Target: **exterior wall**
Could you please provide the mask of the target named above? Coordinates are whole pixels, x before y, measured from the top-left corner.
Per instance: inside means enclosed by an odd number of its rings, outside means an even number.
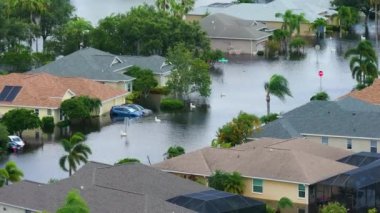
[[[303,23],[303,24],[300,25],[300,35],[303,36],[313,36],[314,34],[313,29],[312,31],[311,26],[312,25]],[[271,29],[280,29],[283,23],[281,22],[266,22],[264,21],[268,28]]]
[[[0,205],[0,213],[25,213],[26,211],[25,209],[17,208],[14,207],[1,204]]]
[[[125,103],[126,96],[122,96],[108,101],[107,102],[103,102],[101,107],[99,111],[99,115],[102,115],[107,113],[111,110],[112,106],[116,105],[120,105]]]
[[[211,48],[214,50],[218,49],[226,53],[235,54],[254,54],[258,51],[257,46],[264,46],[261,44],[267,40],[268,39],[264,39],[260,41],[239,40],[231,39],[221,39],[211,38]]]
[[[188,15],[190,14],[186,15],[185,20],[185,21],[189,22],[194,21],[198,21],[202,19],[202,18],[206,16],[207,15]]]
[[[166,84],[168,80],[168,75],[154,75],[154,77],[157,81],[158,82],[158,86],[166,86]]]
[[[363,152],[361,151],[370,152],[371,150],[371,144],[370,140],[360,139],[352,139],[352,149],[350,149],[354,152]],[[328,145],[331,146],[344,149],[348,150],[347,149],[347,139],[350,137],[344,138],[340,138],[328,137]],[[322,143],[322,138],[319,136],[306,136],[310,141],[318,143]],[[377,152],[380,153],[380,141],[377,141]]]
[[[37,109],[39,110],[39,114],[38,114],[40,119],[47,116],[52,116],[54,118],[54,122],[57,123],[59,120],[60,122],[60,113],[59,109],[51,109],[51,113],[52,114],[48,115],[48,109],[46,108],[38,108],[20,107],[12,107],[0,106],[0,115],[3,115],[9,111],[13,109],[24,108],[24,109],[33,110]]]
[[[253,192],[252,179],[250,178],[245,178],[245,189],[243,195],[249,197],[265,200],[271,200],[278,201],[283,197],[287,197],[293,201],[294,203],[303,204],[308,204],[308,186],[305,186],[305,194],[306,194],[305,198],[299,198],[298,195],[298,184],[275,181],[269,180],[263,180],[263,193],[259,193]]]
[[[108,85],[118,89],[122,89],[127,91],[132,92],[132,81],[128,81],[130,82],[100,82],[106,85]]]

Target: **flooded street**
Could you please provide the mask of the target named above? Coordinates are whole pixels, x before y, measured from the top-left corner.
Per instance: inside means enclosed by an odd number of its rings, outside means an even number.
[[[318,64],[315,48],[306,49],[307,57],[300,61],[278,60],[270,61],[259,58],[236,56],[229,57],[229,63],[215,65],[224,71],[212,73],[212,95],[207,101],[211,107],[207,109],[196,109],[190,112],[171,114],[157,114],[162,121],[158,123],[154,121],[154,116],[147,117],[133,122],[128,128],[128,135],[125,139],[120,136],[120,131],[124,129],[123,121],[102,127],[99,131],[88,134],[86,142],[91,148],[93,153],[89,160],[112,164],[121,159],[127,157],[138,158],[141,162],[146,164],[159,162],[163,160],[163,155],[168,148],[173,145],[183,146],[187,152],[210,145],[211,141],[215,136],[217,129],[237,115],[241,110],[261,116],[265,114],[266,110],[265,94],[263,86],[272,74],[277,73],[285,76],[288,80],[294,98],[287,98],[286,102],[282,102],[274,96],[271,101],[272,112],[285,112],[306,103],[314,93],[319,92],[320,82],[318,75],[318,70],[323,70],[325,74],[322,80],[322,86],[332,99],[342,96],[351,90],[355,83],[351,76],[347,61],[338,55],[339,47],[335,40],[327,39],[318,54]],[[35,181],[46,182],[51,178],[62,178],[68,175],[58,166],[58,160],[64,153],[62,147],[57,142],[47,142],[41,147],[25,153],[13,154],[3,160],[2,164],[8,160],[13,160],[24,172],[25,178]],[[354,42],[343,42],[343,46],[356,44]]]

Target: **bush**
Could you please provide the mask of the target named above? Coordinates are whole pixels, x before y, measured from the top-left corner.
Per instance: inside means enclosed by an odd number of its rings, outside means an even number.
[[[62,128],[68,127],[70,125],[70,121],[68,120],[62,120],[64,121],[59,121],[56,125],[57,127]]]
[[[43,117],[41,120],[41,126],[40,126],[43,132],[47,134],[52,134],[54,131],[55,126],[54,123],[54,118],[50,116],[46,116],[48,117]]]
[[[325,92],[319,92],[317,93],[309,99],[311,100],[309,101],[319,100],[324,101],[328,101],[329,99],[329,95]]]
[[[339,26],[331,25],[327,25],[326,27],[326,31],[339,32]]]
[[[323,206],[322,210],[321,208],[321,213],[328,213],[332,212],[337,213],[347,213],[347,209],[341,204],[337,202],[332,202],[334,203],[330,203],[327,205]]]
[[[260,118],[261,123],[262,123],[266,124],[275,120],[278,119],[278,114],[276,113],[270,113],[269,115],[265,115]]]
[[[156,88],[152,88],[150,91],[151,94],[155,94],[168,95],[170,93],[170,89],[167,87],[154,87]]]
[[[8,137],[9,133],[6,126],[0,123],[0,154],[7,149],[8,141]]]
[[[141,92],[137,91],[132,91],[134,92],[129,93],[126,98],[126,103],[133,103],[137,101],[135,100],[138,100],[141,96]]]
[[[215,189],[232,193],[238,194],[242,194],[244,190],[245,187],[244,180],[240,173],[236,172],[234,172],[230,173],[217,170],[214,174],[209,177],[209,187],[211,187]]]
[[[258,51],[257,50],[257,55],[260,56],[264,56],[264,51],[260,51],[262,50]]]
[[[126,158],[122,159],[115,163],[115,165],[119,165],[129,163],[135,163],[135,162],[139,163],[141,162],[137,159],[133,158]]]
[[[185,106],[184,102],[181,100],[177,99],[165,98],[167,99],[162,99],[160,104],[160,108],[165,111],[174,111],[183,110]]]
[[[169,148],[165,154],[166,158],[168,159],[179,156],[180,155],[185,154],[185,149],[183,147],[179,146],[173,146],[169,147]]]

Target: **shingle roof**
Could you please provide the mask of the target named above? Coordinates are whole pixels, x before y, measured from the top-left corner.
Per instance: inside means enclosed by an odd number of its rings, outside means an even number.
[[[376,138],[380,138],[380,122],[378,118],[380,117],[380,107],[373,106],[357,100],[351,99],[345,99],[338,101],[312,101],[304,105],[283,114],[281,118],[267,124],[262,127],[260,131],[252,136],[257,138],[261,137],[290,138],[299,136],[302,134],[310,134],[334,136],[353,137]]]
[[[219,170],[230,172],[236,171],[247,177],[252,177],[308,184],[312,184],[332,176],[357,168],[331,159],[335,154],[340,157],[348,156],[351,153],[336,149],[333,149],[330,153],[322,154],[324,148],[313,148],[307,149],[306,146],[295,148],[301,141],[293,140],[287,141],[288,145],[279,144],[274,140],[266,138],[258,141],[254,141],[232,149],[206,148],[173,158],[154,165],[154,167],[159,168],[165,171],[169,171],[188,174],[192,174],[210,176],[214,171]],[[204,170],[205,163],[210,171]],[[253,146],[256,142],[258,142],[258,146]],[[202,154],[202,158],[198,157]],[[316,154],[312,153],[314,150]]]
[[[59,76],[76,77],[81,77],[95,80],[100,81],[130,81],[135,79],[131,77],[114,71],[124,69],[131,65],[123,62],[118,56],[105,52],[92,48],[85,48],[77,51],[55,61],[35,69],[29,72],[33,73],[38,72],[45,72]],[[114,62],[120,62],[118,63],[113,63]]]
[[[371,104],[380,105],[380,79],[376,79],[372,85],[368,87],[358,91],[358,90],[352,92],[348,94],[347,95],[347,96],[360,100],[364,101]]]
[[[120,58],[128,64],[132,65],[137,66],[144,69],[149,69],[153,71],[153,73],[158,74],[165,74],[170,72],[173,66],[166,64],[166,58],[163,57],[158,55],[153,55],[151,56],[120,56]]]
[[[336,13],[331,10],[330,0],[307,1],[303,0],[275,0],[271,2],[266,4],[252,4],[250,3],[232,4],[220,7],[211,5],[198,7],[188,13],[191,15],[201,15],[218,13],[222,13],[233,16],[243,19],[249,20],[277,22],[282,22],[282,18],[276,18],[275,15],[277,13],[283,13],[287,10],[291,10],[292,12],[297,14],[304,13],[306,19],[310,22],[312,22],[318,18],[322,18],[324,14]]]
[[[234,39],[255,40],[259,40],[264,39],[270,36],[271,34],[266,32],[260,31],[262,29],[266,27],[264,24],[250,20],[245,20],[241,19],[228,15],[220,13],[215,13],[204,18],[200,20],[200,24],[203,30],[207,33],[208,37],[213,38],[227,38]]]
[[[1,92],[6,85],[13,86],[22,86],[20,91],[13,101],[10,102],[1,100],[0,105],[24,106],[37,107],[43,107],[58,108],[62,101],[64,95],[69,91],[75,93],[72,95],[81,96],[88,96],[98,98],[102,101],[105,101],[119,96],[126,95],[128,92],[124,90],[114,88],[110,86],[88,79],[71,77],[60,77],[45,73],[33,73],[25,74],[14,73],[6,75],[0,75],[0,90]]]
[[[196,183],[158,170],[141,164],[127,164],[116,166],[112,166],[93,162],[89,162],[73,175],[69,178],[65,179],[53,184],[42,184],[25,181],[0,188],[0,203],[5,203],[9,205],[21,206],[27,209],[36,210],[46,210],[50,212],[55,212],[63,203],[67,192],[72,189],[78,189],[81,195],[90,207],[91,212],[96,213],[110,212],[121,213],[139,213],[143,212],[160,213],[174,212],[189,213],[194,211],[169,203],[166,200],[178,195],[203,191],[209,189]]]

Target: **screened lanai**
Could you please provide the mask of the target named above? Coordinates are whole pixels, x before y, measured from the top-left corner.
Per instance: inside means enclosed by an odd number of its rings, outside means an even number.
[[[325,204],[331,201],[337,201],[343,204],[348,208],[350,212],[367,212],[368,209],[377,207],[376,208],[380,209],[380,155],[375,153],[358,153],[340,160],[338,161],[357,166],[358,168],[327,179],[316,184],[310,187],[310,205],[316,207]]]

